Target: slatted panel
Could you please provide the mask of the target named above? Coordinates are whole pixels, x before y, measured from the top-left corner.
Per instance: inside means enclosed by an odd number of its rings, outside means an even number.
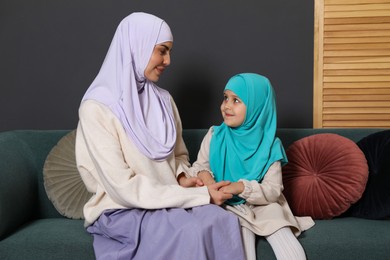
[[[313,126],[317,128],[336,127],[390,127],[390,0],[315,0],[315,23],[314,84],[314,97]]]

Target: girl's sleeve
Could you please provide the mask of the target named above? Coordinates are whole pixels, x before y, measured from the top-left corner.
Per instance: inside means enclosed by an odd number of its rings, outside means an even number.
[[[202,141],[197,157],[197,160],[193,163],[191,168],[190,169],[189,175],[195,177],[197,176],[199,172],[203,171],[207,171],[212,175],[210,176],[214,177],[212,172],[210,168],[209,157],[210,143],[213,132],[213,128],[211,126]]]
[[[245,180],[246,179],[238,180],[243,182],[245,187],[243,192],[238,196],[245,199],[247,202],[254,205],[266,205],[272,203],[277,202],[283,190],[282,173],[282,169],[280,161],[276,161],[271,165],[263,179],[260,183],[255,180],[251,181]]]
[[[80,107],[79,115],[80,117],[78,134],[80,134],[79,141],[85,143],[86,151],[81,153],[77,158],[78,167],[83,178],[89,182],[94,178],[96,183],[88,186],[102,193],[99,189],[103,189],[110,197],[114,202],[126,208],[143,208],[150,209],[175,207],[186,208],[207,204],[209,203],[210,198],[206,187],[192,188],[184,188],[176,184],[170,185],[163,185],[155,179],[136,173],[137,170],[132,168],[125,160],[117,131],[117,127],[121,127],[120,123],[108,108],[95,102],[91,102],[84,104]],[[92,160],[92,165],[87,162]]]

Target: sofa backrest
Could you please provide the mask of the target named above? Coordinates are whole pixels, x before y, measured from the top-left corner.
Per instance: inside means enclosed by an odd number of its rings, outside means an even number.
[[[17,174],[18,182],[23,182],[23,176],[27,173],[22,170],[28,171],[30,180],[24,180],[26,184],[28,183],[33,185],[30,189],[30,194],[26,194],[30,203],[25,203],[32,207],[27,211],[31,214],[33,218],[46,218],[61,217],[62,215],[58,213],[49,199],[46,193],[43,182],[43,166],[47,156],[51,150],[64,135],[70,131],[68,130],[14,130],[16,131],[2,132],[0,136],[8,140],[8,142],[13,142],[13,145],[10,145],[8,151],[3,151],[4,147],[0,147],[0,151],[5,152],[9,152],[15,156],[19,156],[19,158],[15,158],[15,165],[19,161],[19,168],[27,161],[30,163],[18,171],[14,169],[14,174]],[[0,160],[0,164],[6,163],[3,156],[1,155]],[[34,182],[30,182],[32,178]],[[25,159],[21,159],[22,156]]]
[[[2,177],[6,174],[11,175],[14,180],[11,184],[17,183],[28,186],[25,190],[32,194],[20,194],[17,187],[7,187],[6,191],[0,189],[0,196],[5,192],[11,192],[15,193],[15,203],[20,198],[27,196],[29,201],[29,209],[18,209],[16,205],[7,204],[5,205],[0,205],[0,220],[2,210],[21,210],[28,213],[25,217],[31,216],[35,218],[48,218],[63,217],[55,208],[49,199],[44,188],[43,175],[43,167],[47,156],[60,139],[67,134],[71,130],[17,130],[13,131],[0,133],[0,168]],[[277,129],[277,136],[281,139],[283,144],[286,149],[295,141],[309,135],[321,133],[335,133],[347,137],[356,142],[367,135],[384,129],[286,129]],[[208,129],[183,129],[183,138],[189,152],[191,162],[195,161],[201,143]],[[14,209],[10,209],[11,205]]]
[[[36,193],[37,188],[36,184],[35,163],[29,147],[12,132],[0,133],[0,238],[5,234],[12,231],[22,223],[24,223],[32,218],[34,210],[34,205],[36,205],[36,196],[32,196]]]
[[[308,128],[296,128],[298,129],[290,128],[282,128],[277,130],[277,135],[282,141],[284,148],[286,149],[294,142],[300,139],[311,135],[323,133],[332,133],[340,135],[348,138],[355,142],[357,142],[366,136],[375,132],[381,131],[386,129],[372,128],[318,128],[314,129]]]
[[[385,129],[371,128],[323,128],[319,129],[299,128],[281,128],[277,130],[276,136],[280,138],[282,142],[285,149],[287,149],[293,142],[310,135],[322,133],[334,133],[348,138],[355,142],[357,142],[364,137],[372,133],[380,131]],[[207,133],[208,129],[183,129],[183,138],[187,146],[189,153],[191,163],[196,159],[199,148],[204,136]]]

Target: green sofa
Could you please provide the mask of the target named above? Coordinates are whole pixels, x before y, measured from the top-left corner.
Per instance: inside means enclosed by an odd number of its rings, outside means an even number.
[[[94,255],[91,236],[85,231],[82,220],[69,219],[58,213],[46,194],[43,181],[43,168],[47,155],[62,137],[70,131],[67,130],[18,130],[0,133],[0,259],[94,259]],[[321,259],[390,259],[390,220],[372,220],[349,217],[338,217],[330,220],[316,220],[316,225],[301,235],[299,239],[305,249],[308,259],[316,260]],[[379,131],[378,129],[278,129],[278,135],[286,148],[296,140],[317,133],[335,133],[349,138],[355,142],[372,133]],[[185,129],[183,135],[192,161],[194,160],[206,129]],[[275,259],[272,249],[263,238],[258,238],[257,243],[258,259]]]

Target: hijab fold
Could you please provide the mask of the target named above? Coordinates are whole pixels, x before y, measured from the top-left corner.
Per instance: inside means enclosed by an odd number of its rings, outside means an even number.
[[[172,107],[170,94],[145,78],[144,71],[151,57],[155,45],[161,43],[174,40],[170,28],[163,20],[151,14],[136,12],[124,18],[118,26],[100,71],[86,92],[82,100],[95,100],[109,107],[121,123],[130,139],[144,155],[153,160],[162,160],[168,157],[173,151],[176,139],[176,127]]]
[[[210,144],[210,166],[217,182],[222,180],[226,180],[236,182],[241,179],[261,181],[271,165],[276,161],[280,160],[283,166],[288,161],[282,144],[279,138],[276,137],[277,122],[275,98],[273,89],[270,82],[266,77],[252,73],[243,73],[233,76],[227,83],[225,90],[230,90],[236,94],[243,102],[246,106],[246,116],[244,122],[238,127],[232,128],[223,123],[221,125],[213,127],[214,132]],[[226,202],[229,204],[240,204],[246,201],[236,196]]]

